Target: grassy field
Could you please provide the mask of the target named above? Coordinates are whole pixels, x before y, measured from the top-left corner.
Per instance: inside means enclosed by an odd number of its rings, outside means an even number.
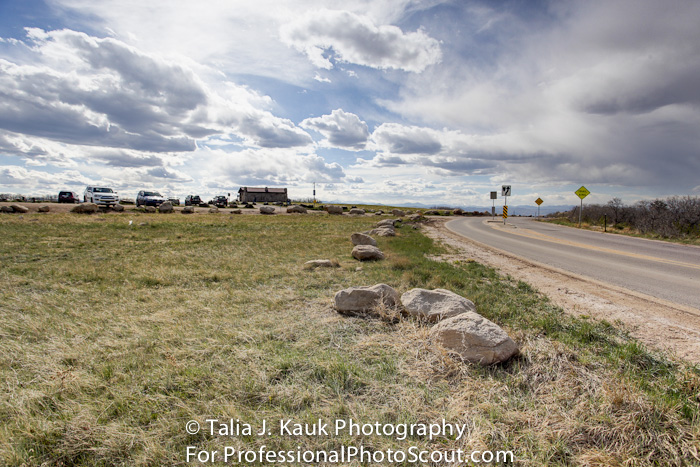
[[[700,236],[694,235],[690,235],[678,238],[674,237],[667,237],[654,233],[649,233],[643,234],[636,229],[624,224],[614,225],[608,225],[606,229],[600,224],[593,224],[586,222],[582,222],[581,227],[583,229],[602,232],[605,231],[611,234],[616,234],[656,240],[666,241],[676,243],[700,246]],[[565,218],[542,218],[543,221],[566,226],[578,228],[578,222],[572,222]]]
[[[567,316],[534,290],[477,263],[450,264],[425,258],[447,252],[407,225],[399,229],[398,237],[378,240],[388,259],[362,265],[351,258],[350,233],[368,229],[378,218],[322,215],[270,216],[231,216],[226,214],[168,215],[126,213],[88,216],[69,214],[0,215],[0,385],[0,464],[11,466],[141,466],[186,465],[187,447],[222,452],[225,446],[254,450],[336,449],[361,445],[371,450],[513,450],[516,465],[700,465],[700,371],[650,352],[614,324]],[[402,293],[414,287],[450,289],[475,301],[479,312],[504,327],[521,347],[521,355],[505,364],[486,368],[462,363],[428,342],[429,326],[408,318],[396,321],[338,315],[330,307],[334,293],[348,286],[388,283]],[[404,440],[382,435],[288,436],[279,434],[223,436],[203,430],[193,436],[185,431],[186,422],[196,420],[205,428],[207,419],[238,420],[254,428],[288,418],[301,423],[342,420],[393,425],[448,422],[467,425],[464,438],[411,436]],[[301,264],[310,259],[337,259],[339,268],[305,271]],[[356,462],[331,465],[362,465]]]

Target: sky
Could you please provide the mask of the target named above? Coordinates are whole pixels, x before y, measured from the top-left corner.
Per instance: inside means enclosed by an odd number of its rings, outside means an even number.
[[[584,185],[591,193],[585,202],[605,203],[615,196],[628,204],[655,197],[700,195],[700,2],[693,0],[357,0],[353,1],[315,0],[0,0],[0,192],[39,195],[68,190],[80,193],[90,184],[113,187],[123,197],[134,197],[139,190],[154,189],[167,196],[235,194],[241,186],[287,187],[292,199],[311,199],[314,184],[320,201],[440,206],[492,206],[489,193],[511,185],[511,205],[532,205],[539,196],[545,205],[578,205],[574,191]]]

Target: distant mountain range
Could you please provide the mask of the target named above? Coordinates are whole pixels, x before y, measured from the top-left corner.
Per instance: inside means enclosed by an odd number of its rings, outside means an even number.
[[[509,216],[537,216],[537,206],[525,205],[509,205]],[[556,212],[562,212],[569,211],[576,206],[570,205],[551,205],[547,206],[543,204],[540,208],[540,215],[544,215]],[[485,212],[483,211],[491,212],[491,206],[474,206],[450,205],[451,209],[459,208],[468,212],[474,211]],[[412,208],[431,209],[437,207],[434,204],[430,205],[419,203],[402,203],[401,205],[393,204],[387,206]],[[382,203],[353,202],[341,201],[329,201],[323,204],[349,204],[362,205],[366,204],[379,205],[387,205]],[[496,213],[500,215],[502,211],[502,205],[495,205]]]

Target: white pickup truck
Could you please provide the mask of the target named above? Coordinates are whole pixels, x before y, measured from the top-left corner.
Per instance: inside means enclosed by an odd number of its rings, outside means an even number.
[[[94,186],[88,186],[84,192],[84,202],[90,202],[98,205],[107,206],[112,206],[119,203],[119,197],[117,192],[110,188]]]

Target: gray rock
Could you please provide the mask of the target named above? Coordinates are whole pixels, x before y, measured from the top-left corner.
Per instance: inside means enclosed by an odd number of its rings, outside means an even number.
[[[376,228],[377,227],[389,226],[393,228],[399,221],[398,219],[385,219],[380,221],[376,224]]]
[[[385,284],[379,284],[369,287],[353,287],[342,290],[336,293],[334,297],[334,308],[341,313],[348,313],[367,312],[372,311],[380,307],[393,308],[399,305],[399,296],[395,289]]]
[[[259,212],[262,214],[273,214],[275,213],[275,209],[274,206],[262,206],[259,208]]]
[[[208,212],[211,213],[219,213],[219,211],[218,207],[211,207]]]
[[[94,213],[98,211],[98,207],[96,204],[92,203],[83,203],[75,206],[71,209],[71,212],[89,214]]]
[[[233,209],[231,212],[231,214],[240,214],[242,213],[241,209]]]
[[[448,290],[442,289],[429,290],[420,288],[414,288],[401,295],[401,302],[407,312],[413,316],[433,322],[435,322],[467,312],[476,312],[476,308],[473,302],[455,293]]]
[[[162,213],[171,213],[174,211],[174,207],[170,201],[165,201],[158,207],[158,211]]]
[[[120,204],[117,204],[113,206],[112,209],[117,212],[122,212],[126,209],[125,208],[124,206]]]
[[[4,205],[0,207],[0,211],[2,212],[9,213],[14,213],[14,212],[13,208],[7,205]]]
[[[441,321],[430,330],[430,337],[434,342],[449,350],[453,351],[460,355],[463,360],[484,365],[489,365],[505,361],[517,354],[519,350],[517,345],[502,328],[475,312],[467,312]]]
[[[408,219],[411,221],[419,221],[424,218],[423,217],[421,214],[415,213],[417,214],[412,214],[408,216]]]
[[[349,214],[352,215],[365,215],[365,210],[357,208],[352,208],[354,209],[350,209]]]
[[[50,206],[46,205],[45,205],[38,207],[38,212],[43,213],[50,212]]]
[[[405,216],[405,212],[401,210],[395,209],[391,211],[393,216],[401,217]]]
[[[337,214],[341,215],[343,214],[343,210],[341,206],[331,205],[329,205],[325,207],[326,211],[330,214]]]
[[[182,210],[181,212],[184,214],[191,214],[195,213],[195,207],[193,206],[185,206]]]
[[[376,215],[380,215],[384,214],[384,211],[383,210],[379,210],[374,213]]]
[[[154,206],[145,206],[145,208],[144,208],[146,213],[155,213],[156,211],[156,207]]]
[[[354,245],[366,245],[377,246],[377,242],[370,236],[366,234],[362,233],[353,233],[351,236],[351,240]]]
[[[18,204],[13,204],[9,206],[14,210],[12,211],[18,213],[22,214],[26,213],[30,210],[26,207]]]
[[[287,213],[296,213],[305,214],[307,213],[307,209],[302,206],[296,205],[292,205],[287,208]]]
[[[366,233],[371,236],[378,236],[385,237],[396,236],[396,232],[394,228],[390,226],[383,226],[381,227],[370,230],[370,231]]]
[[[353,248],[351,255],[356,259],[361,261],[374,260],[380,260],[384,259],[384,254],[377,247],[370,245],[358,245]]]
[[[438,215],[440,214],[439,211],[435,210],[428,210],[424,212],[424,215]]]

